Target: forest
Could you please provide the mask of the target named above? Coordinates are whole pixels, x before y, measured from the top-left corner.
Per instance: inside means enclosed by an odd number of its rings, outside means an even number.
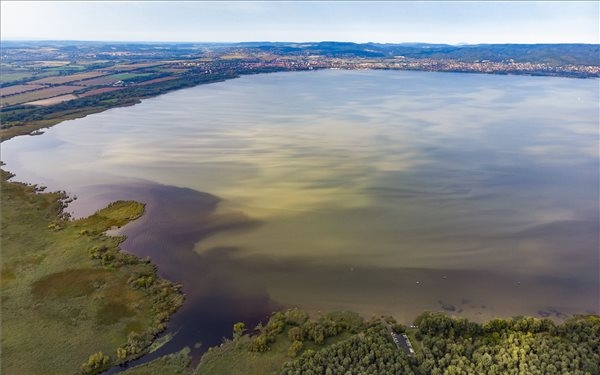
[[[301,310],[294,309],[275,313],[265,325],[260,324],[251,334],[244,335],[245,325],[240,322],[233,326],[233,339],[225,341],[221,346],[208,350],[193,375],[223,374],[335,375],[399,374],[422,375],[494,374],[545,375],[561,374],[595,375],[600,373],[600,317],[596,315],[574,316],[558,324],[549,319],[519,316],[509,319],[495,319],[482,324],[436,312],[425,312],[416,318],[410,328],[398,323],[391,317],[374,317],[366,321],[353,312],[329,313],[315,319],[309,319],[309,315]],[[411,354],[395,344],[388,329],[409,336],[416,353]],[[235,361],[239,367],[230,367]]]

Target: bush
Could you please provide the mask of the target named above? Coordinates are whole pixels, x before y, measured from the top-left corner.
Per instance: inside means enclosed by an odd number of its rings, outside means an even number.
[[[301,341],[296,340],[294,341],[293,341],[288,350],[288,356],[292,358],[295,358],[299,354],[303,347],[303,342]]]
[[[269,350],[267,335],[261,334],[254,339],[250,345],[250,346],[249,350],[253,352],[265,352]]]
[[[86,374],[91,373],[99,372],[100,370],[108,368],[110,365],[111,361],[109,356],[105,355],[101,352],[97,352],[89,356],[88,361],[82,365],[82,372]]]

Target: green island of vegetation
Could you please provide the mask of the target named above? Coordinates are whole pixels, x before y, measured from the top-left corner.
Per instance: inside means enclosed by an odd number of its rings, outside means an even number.
[[[600,373],[600,316],[575,316],[558,325],[548,319],[517,317],[510,319],[495,319],[483,324],[475,323],[463,318],[454,318],[438,312],[425,312],[416,318],[413,326],[407,328],[390,317],[375,317],[365,320],[353,312],[332,312],[313,320],[302,310],[293,309],[274,313],[266,325],[258,325],[252,334],[244,334],[245,326],[242,322],[234,325],[232,339],[225,340],[220,346],[209,349],[196,369],[189,369],[188,350],[166,356],[124,372],[125,375],[183,374],[188,375],[318,375],[375,374],[379,375],[498,374],[540,375],[567,374],[594,375]],[[393,341],[391,332],[398,337],[406,334],[414,349],[413,354]]]
[[[184,301],[179,286],[157,277],[155,266],[148,261],[119,251],[119,245],[125,238],[104,235],[105,230],[122,226],[144,214],[144,205],[136,202],[117,201],[87,218],[72,220],[62,211],[69,200],[64,192],[42,193],[43,188],[9,181],[11,173],[1,170],[2,234],[1,289],[2,307],[2,344],[1,373],[17,375],[87,374],[96,373],[145,354],[157,335],[164,330],[171,315]]]

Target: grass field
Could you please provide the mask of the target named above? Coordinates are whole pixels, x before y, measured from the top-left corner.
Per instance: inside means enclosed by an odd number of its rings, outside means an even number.
[[[191,359],[189,355],[190,350],[186,348],[182,350],[182,351],[161,357],[151,362],[136,367],[123,372],[122,375],[174,375],[178,374],[187,375],[192,375],[192,371],[189,367]]]
[[[29,78],[34,76],[35,75],[31,72],[27,70],[3,70],[1,76],[0,74],[0,79],[1,83],[18,81]]]
[[[200,365],[195,373],[197,375],[273,375],[278,374],[283,364],[290,359],[286,354],[290,343],[287,337],[283,337],[274,344],[268,352],[262,353],[251,352],[247,349],[251,341],[250,337],[244,336],[238,343],[228,342],[219,347],[211,348],[211,351],[205,354]]]
[[[2,202],[1,317],[2,327],[0,373],[15,375],[48,374],[80,374],[82,366],[92,354],[101,352],[110,359],[104,365],[90,366],[90,374],[119,361],[142,354],[173,311],[183,302],[176,286],[157,278],[153,265],[117,251],[122,238],[105,236],[102,232],[114,226],[121,226],[143,214],[144,205],[134,202],[117,202],[89,217],[75,221],[67,220],[63,217],[62,210],[66,197],[60,193],[41,193],[33,186],[8,182],[9,174],[2,170]]]

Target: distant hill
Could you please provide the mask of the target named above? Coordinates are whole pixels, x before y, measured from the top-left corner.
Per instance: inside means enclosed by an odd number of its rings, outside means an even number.
[[[412,58],[450,59],[467,62],[486,60],[493,61],[502,61],[513,60],[517,62],[545,63],[555,65],[563,65],[567,64],[600,66],[600,45],[596,44],[491,44],[469,45],[457,45],[414,43],[393,44],[336,42],[324,41],[325,42],[305,43],[258,42],[232,44],[231,47],[237,48],[256,49],[277,54],[314,54],[332,57],[370,57],[375,58],[401,56]]]
[[[221,52],[231,49],[249,53],[260,52],[291,56],[318,55],[326,57],[341,58],[357,57],[362,58],[388,58],[400,56],[417,59],[427,58],[439,60],[452,60],[469,63],[480,61],[502,62],[513,61],[519,63],[542,63],[555,66],[572,65],[600,66],[600,44],[496,44],[458,45],[415,43],[386,44],[378,43],[361,43],[326,41],[318,42],[270,42],[264,41],[236,43],[190,43],[115,42],[71,41],[2,41],[2,55],[12,49],[33,49],[48,46],[56,48],[60,52],[72,53],[109,52],[116,50],[127,50],[132,55],[139,54],[147,59],[182,58],[192,58],[206,51]],[[45,51],[49,59],[54,58]]]

